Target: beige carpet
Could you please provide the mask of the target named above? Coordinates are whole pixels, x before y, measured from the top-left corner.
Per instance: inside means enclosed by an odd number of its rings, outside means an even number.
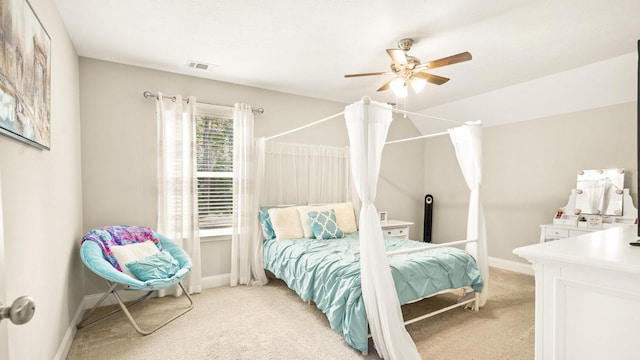
[[[280,280],[272,280],[268,285],[261,287],[225,287],[210,289],[194,296],[195,308],[184,316],[155,333],[145,337],[138,335],[122,314],[117,314],[108,319],[78,330],[67,359],[273,359],[378,359],[370,340],[370,352],[366,357],[346,345],[341,336],[331,330],[324,314],[312,305],[305,303]],[[415,342],[423,359],[479,359],[503,360],[534,359],[534,277],[491,268],[490,290],[491,294],[486,306],[478,312],[462,309],[455,309],[408,326],[408,330]],[[186,298],[153,298],[134,308],[133,316],[141,319],[140,326],[148,328],[162,321],[163,316],[174,313],[178,307],[186,304]],[[442,295],[403,307],[406,316],[424,313],[426,309],[434,309],[455,301],[451,295]]]

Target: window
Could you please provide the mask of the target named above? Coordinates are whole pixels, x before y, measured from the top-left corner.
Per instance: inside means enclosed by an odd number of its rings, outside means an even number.
[[[202,104],[197,104],[196,111],[196,150],[197,156],[196,163],[198,194],[198,209],[200,237],[231,235],[232,231],[233,196],[233,108]]]

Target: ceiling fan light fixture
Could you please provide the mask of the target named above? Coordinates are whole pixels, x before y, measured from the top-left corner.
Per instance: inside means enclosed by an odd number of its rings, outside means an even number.
[[[427,82],[426,80],[421,78],[415,77],[413,77],[410,82],[411,86],[416,93],[418,93],[424,89]]]
[[[390,82],[389,86],[396,96],[396,97],[403,98],[407,96],[408,95],[407,88],[406,84],[403,78],[398,77],[396,78]]]
[[[392,75],[395,77],[387,81],[376,90],[383,91],[391,89],[397,98],[405,98],[408,94],[408,88],[410,84],[416,94],[420,92],[424,89],[427,82],[436,85],[442,85],[451,79],[426,72],[437,68],[471,60],[473,56],[468,52],[464,52],[423,63],[417,57],[407,54],[413,44],[413,40],[409,38],[399,40],[397,49],[386,49],[387,54],[391,59],[390,71],[349,74],[343,76],[347,78],[367,76],[388,75]]]

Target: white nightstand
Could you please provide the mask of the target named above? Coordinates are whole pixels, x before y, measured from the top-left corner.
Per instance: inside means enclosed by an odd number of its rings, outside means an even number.
[[[381,223],[381,227],[385,236],[389,236],[398,238],[406,240],[409,240],[409,236],[410,226],[414,224],[412,222],[397,220],[388,220],[385,222]]]

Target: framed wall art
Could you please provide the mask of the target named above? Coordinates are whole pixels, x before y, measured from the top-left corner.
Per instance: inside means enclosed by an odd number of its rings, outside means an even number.
[[[50,122],[50,109],[51,51],[51,39],[28,2],[24,0],[2,0],[0,4],[0,133],[42,149],[49,150],[51,133]]]

